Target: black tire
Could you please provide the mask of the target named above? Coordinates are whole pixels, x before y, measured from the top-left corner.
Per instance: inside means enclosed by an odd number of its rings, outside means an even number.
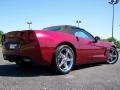
[[[73,50],[70,46],[66,45],[62,45],[57,47],[55,52],[54,55],[52,66],[54,67],[52,67],[55,73],[56,72],[58,74],[68,74],[72,69],[75,63],[75,55]],[[62,65],[63,61],[64,63],[64,65]],[[65,69],[66,67],[66,71]],[[60,66],[61,65],[61,68]]]
[[[116,48],[112,47],[109,52],[109,54],[107,62],[109,64],[114,64],[118,61],[119,55],[119,54]]]

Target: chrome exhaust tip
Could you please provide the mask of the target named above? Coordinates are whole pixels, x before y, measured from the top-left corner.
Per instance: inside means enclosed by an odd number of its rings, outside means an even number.
[[[32,60],[27,58],[23,58],[23,61],[27,62],[31,62]]]
[[[4,60],[7,60],[7,56],[3,55]]]

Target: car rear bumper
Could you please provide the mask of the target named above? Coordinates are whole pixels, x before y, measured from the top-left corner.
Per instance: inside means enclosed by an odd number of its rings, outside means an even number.
[[[11,62],[16,62],[20,60],[24,61],[25,62],[35,63],[33,59],[28,57],[15,55],[9,55],[3,54],[4,61],[5,60],[7,60]]]
[[[51,65],[52,55],[53,55],[53,51],[52,50],[54,49],[51,50],[47,48],[41,47],[41,48],[37,46],[34,47],[29,48],[25,48],[27,49],[22,48],[18,50],[10,50],[2,49],[3,56],[4,60],[7,60],[11,62],[16,62],[18,60],[23,60],[29,62],[36,63],[34,64],[47,65]]]

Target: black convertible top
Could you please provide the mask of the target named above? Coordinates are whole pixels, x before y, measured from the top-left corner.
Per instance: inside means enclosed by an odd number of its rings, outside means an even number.
[[[45,28],[44,29],[44,30],[51,31],[59,31],[71,34],[75,34],[74,33],[73,29],[83,29],[75,26],[69,25],[59,25],[57,26],[53,26]]]

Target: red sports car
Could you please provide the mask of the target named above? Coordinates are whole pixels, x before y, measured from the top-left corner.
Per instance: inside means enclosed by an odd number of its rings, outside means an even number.
[[[38,64],[47,65],[51,66],[53,69],[59,73],[64,74],[66,74],[70,72],[74,65],[86,64],[91,63],[102,62],[106,62],[110,64],[113,64],[117,62],[118,58],[118,53],[114,44],[109,42],[101,41],[100,41],[98,37],[94,37],[88,32],[81,28],[74,26],[66,25],[62,25],[60,26],[54,26],[45,28],[42,30],[33,30],[15,31],[6,33],[2,38],[2,45],[3,43],[2,50],[4,59],[9,61],[11,62],[15,62],[17,65],[22,66],[29,65],[34,63]]]

